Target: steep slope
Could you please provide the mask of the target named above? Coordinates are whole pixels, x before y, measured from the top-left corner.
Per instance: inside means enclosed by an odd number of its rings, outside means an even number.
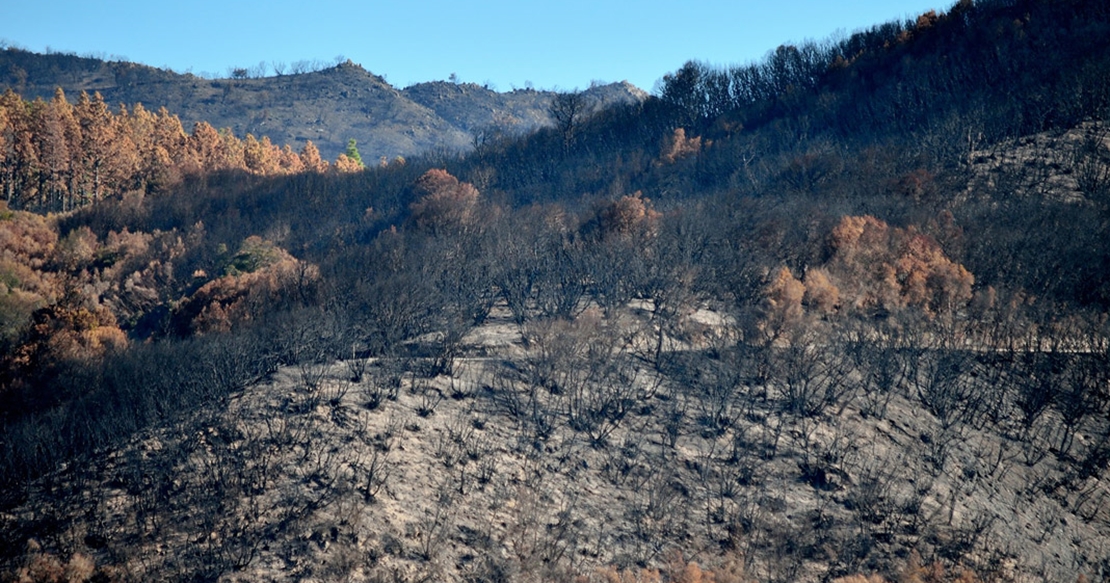
[[[1050,435],[1015,441],[1011,422],[958,424],[945,430],[908,387],[849,399],[821,414],[796,416],[781,409],[788,387],[777,380],[721,382],[742,377],[753,363],[734,351],[710,357],[697,345],[672,339],[674,366],[661,374],[637,357],[636,343],[625,339],[651,333],[648,312],[623,311],[620,329],[590,313],[569,326],[527,326],[528,343],[502,306],[467,336],[449,374],[430,373],[431,359],[361,359],[287,367],[184,422],[147,431],[125,446],[53,476],[54,489],[37,491],[0,519],[0,533],[39,534],[46,548],[92,559],[104,575],[125,573],[137,580],[298,581],[526,581],[537,576],[570,581],[611,565],[631,571],[670,560],[679,552],[711,569],[742,557],[741,581],[824,581],[858,572],[908,570],[907,547],[933,560],[956,559],[992,581],[1070,581],[1104,567],[1102,552],[1110,542],[1110,489],[1096,477],[1076,475],[1065,459],[1047,453]],[[529,384],[546,368],[565,381],[557,391]],[[699,318],[721,333],[724,320],[703,309]],[[767,354],[774,361],[793,358],[787,349]],[[965,366],[987,355],[958,353]],[[628,408],[618,417],[599,405]],[[864,362],[848,376],[868,376]],[[988,388],[969,376],[977,391]]]
[[[706,581],[685,559],[716,570],[713,581],[831,581],[856,573],[935,583],[1107,580],[1110,567],[1110,134],[1105,125],[1110,7],[1102,0],[983,0],[960,2],[950,13],[877,27],[836,44],[776,50],[762,65],[725,71],[694,63],[667,77],[661,98],[603,112],[568,129],[494,141],[470,155],[420,158],[363,172],[267,177],[228,172],[197,176],[166,192],[107,200],[52,219],[0,211],[0,240],[24,242],[2,258],[2,285],[54,302],[41,311],[17,293],[0,296],[0,305],[31,323],[11,341],[9,377],[0,379],[0,532],[0,578],[68,571],[124,580],[607,581]],[[494,96],[471,86],[433,84],[412,89],[438,117],[476,125],[466,112]]]

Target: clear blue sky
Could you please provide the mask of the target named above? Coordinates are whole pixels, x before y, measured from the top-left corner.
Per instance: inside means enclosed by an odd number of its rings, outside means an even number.
[[[782,43],[824,39],[886,21],[913,17],[930,9],[947,10],[954,0],[712,0],[619,2],[612,0],[413,0],[317,3],[301,0],[97,1],[55,0],[46,4],[13,0],[0,0],[0,40],[34,51],[46,50],[125,57],[129,60],[179,71],[226,76],[230,68],[312,59],[331,62],[341,54],[400,87],[423,81],[442,80],[455,73],[462,82],[491,83],[502,91],[532,83],[536,88],[583,89],[595,80],[610,82],[627,80],[649,92],[658,79],[691,58],[722,65],[749,63]]]

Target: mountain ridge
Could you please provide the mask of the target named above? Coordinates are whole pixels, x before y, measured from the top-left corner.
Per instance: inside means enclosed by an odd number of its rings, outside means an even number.
[[[475,150],[440,151],[383,166],[283,173],[220,163],[216,130],[195,132],[181,178],[97,190],[99,144],[66,135],[67,103],[6,100],[20,148],[0,180],[17,202],[50,196],[38,214],[0,203],[0,334],[0,541],[0,581],[250,580],[654,582],[1106,581],[1110,576],[1110,159],[1110,6],[1103,0],[962,0],[946,12],[875,27],[834,43],[779,47],[762,63],[725,69],[693,61],[664,77],[657,93],[638,106],[614,107],[576,120],[579,95],[562,111],[565,124],[515,137],[507,105],[491,127],[481,125],[488,87],[437,82],[396,90],[363,70],[338,66],[313,77],[332,104],[413,104],[410,113],[469,129]],[[228,83],[229,99],[258,93],[243,73]],[[202,86],[216,105],[224,87]],[[96,120],[87,104],[76,120]]]
[[[288,144],[299,150],[310,139],[325,158],[332,159],[345,150],[348,139],[356,139],[365,160],[411,156],[434,150],[464,151],[473,145],[472,131],[495,124],[512,133],[526,133],[551,123],[547,110],[554,92],[526,89],[500,93],[476,84],[433,81],[397,89],[383,78],[350,61],[312,71],[264,77],[247,77],[212,79],[174,72],[125,61],[110,61],[64,54],[41,54],[11,48],[0,51],[0,91],[11,89],[27,99],[49,98],[59,86],[71,100],[81,91],[100,93],[107,103],[131,106],[140,102],[149,109],[164,107],[179,116],[186,128],[203,121],[219,128],[228,128],[235,136],[268,136],[275,144]],[[626,82],[596,85],[583,92],[598,107],[644,100],[648,94]]]

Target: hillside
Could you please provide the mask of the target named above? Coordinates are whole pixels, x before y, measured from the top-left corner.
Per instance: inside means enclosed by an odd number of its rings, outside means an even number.
[[[628,311],[619,326],[589,311],[568,327],[538,321],[521,331],[503,305],[464,337],[448,373],[432,373],[432,359],[369,358],[279,368],[263,382],[244,387],[218,409],[207,409],[179,423],[146,431],[90,465],[59,474],[52,491],[37,491],[5,518],[22,525],[22,536],[61,526],[50,538],[68,541],[101,564],[101,573],[145,579],[444,581],[576,580],[608,564],[629,574],[660,564],[679,582],[688,559],[741,581],[819,581],[863,571],[915,572],[905,549],[978,571],[991,581],[1072,581],[1078,571],[1103,568],[1104,546],[1110,542],[1110,491],[1097,477],[1076,475],[1067,462],[1013,437],[1020,429],[989,421],[989,411],[943,431],[913,393],[848,396],[813,416],[783,414],[784,388],[745,377],[754,356],[728,352],[710,358],[703,343],[669,339],[671,364],[662,374],[639,359],[640,350],[624,336],[650,333],[651,313]],[[866,379],[879,361],[849,363],[826,352],[813,362],[844,367],[833,374]],[[690,323],[716,334],[728,334],[727,323],[706,310]],[[982,354],[968,353],[951,360],[969,372],[987,365]],[[559,390],[529,388],[551,369],[557,374]],[[771,367],[790,367],[794,354],[771,355]],[[989,388],[969,378],[971,392]],[[617,416],[605,407],[627,407]]]
[[[494,126],[503,131],[513,134],[522,134],[551,123],[549,108],[552,96],[551,92],[526,89],[503,93],[498,93],[475,84],[458,84],[446,82],[419,83],[406,88],[402,92],[408,99],[430,109],[457,128],[469,133],[487,126]],[[648,94],[626,82],[593,86],[584,91],[593,108],[600,109],[616,104],[632,103],[646,99]]]
[[[370,161],[399,156],[407,157],[433,150],[462,151],[473,146],[473,129],[500,124],[508,131],[524,134],[550,122],[548,110],[553,92],[526,90],[498,93],[473,84],[423,83],[400,91],[361,67],[349,62],[315,71],[260,78],[203,79],[127,62],[112,62],[61,54],[42,55],[11,48],[0,51],[0,93],[9,87],[27,99],[50,98],[57,86],[75,98],[80,91],[99,92],[108,104],[143,104],[153,110],[163,106],[181,119],[187,130],[196,122],[205,121],[217,128],[229,128],[237,136],[268,136],[274,144],[288,144],[298,150],[311,139],[326,159],[334,160],[352,137],[358,141],[361,153]],[[642,100],[646,94],[624,82],[587,90],[598,106]]]
[[[470,115],[499,98],[475,86],[434,83],[412,87],[407,101],[480,137],[466,152],[433,151],[383,166],[256,171],[252,165],[201,164],[239,143],[211,130],[188,136],[166,116],[96,116],[96,103],[2,101],[0,120],[28,131],[0,133],[5,153],[0,184],[17,201],[47,188],[63,194],[101,183],[103,136],[140,136],[162,123],[183,161],[175,181],[122,175],[126,189],[40,213],[0,204],[0,581],[417,581],[963,583],[1110,580],[1110,15],[1103,0],[961,0],[944,12],[876,25],[835,41],[778,47],[759,63],[725,68],[692,61],[663,77],[658,95],[596,110],[578,93],[553,100],[557,123],[520,136]],[[321,75],[370,76],[348,64]],[[93,132],[97,118],[128,131]],[[513,92],[525,106],[535,93]]]

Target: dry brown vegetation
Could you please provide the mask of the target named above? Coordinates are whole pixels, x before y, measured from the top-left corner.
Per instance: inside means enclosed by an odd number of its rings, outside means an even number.
[[[335,160],[352,137],[357,139],[367,162],[399,156],[409,157],[439,149],[459,150],[467,148],[475,134],[488,130],[519,136],[550,123],[547,109],[554,92],[530,89],[503,91],[473,83],[437,81],[400,88],[391,86],[385,79],[351,62],[298,61],[293,63],[264,63],[249,67],[234,67],[213,74],[178,73],[121,60],[53,52],[35,54],[4,43],[0,48],[0,93],[8,87],[32,101],[39,96],[48,101],[59,86],[69,95],[100,93],[114,111],[120,103],[164,106],[178,115],[187,129],[202,121],[216,128],[225,128],[238,137],[267,135],[274,144],[288,144],[297,153],[312,140],[328,160]],[[608,104],[641,102],[647,94],[625,82],[594,86],[584,91],[594,102]]]
[[[68,147],[95,125],[93,98],[76,114],[60,101],[18,105],[55,130],[3,143],[53,155],[30,173],[5,161],[3,183],[69,211],[44,216],[0,206],[0,577],[9,580],[698,581],[1018,581],[1106,579],[1110,528],[1110,262],[1106,133],[1107,7],[1094,1],[979,0],[909,22],[880,26],[825,46],[779,47],[761,64],[724,70],[692,63],[665,78],[660,96],[630,107],[598,110],[577,91],[551,103],[563,125],[516,138],[491,130],[468,156],[434,154],[348,173],[322,172],[318,152],[296,156],[306,171],[273,174],[264,139],[241,142],[215,131],[171,132],[195,161],[118,197],[93,194],[117,179]],[[264,173],[219,164],[250,158]],[[125,126],[138,120],[133,111],[110,118]],[[985,66],[1000,55],[1017,67]]]
[[[197,122],[190,133],[186,133],[179,119],[162,108],[156,115],[139,104],[113,113],[98,93],[91,97],[82,91],[76,104],[70,104],[60,87],[51,100],[25,101],[8,88],[0,100],[0,150],[4,171],[0,173],[0,191],[9,207],[41,211],[65,211],[108,198],[118,198],[129,192],[164,191],[180,183],[184,176],[237,170],[263,176],[272,176],[325,171],[333,167],[321,159],[317,148],[309,140],[297,154],[288,146],[273,145],[267,136],[259,140],[249,133],[241,140],[226,129],[219,131],[206,122]],[[339,172],[352,171],[345,155],[333,166]]]

